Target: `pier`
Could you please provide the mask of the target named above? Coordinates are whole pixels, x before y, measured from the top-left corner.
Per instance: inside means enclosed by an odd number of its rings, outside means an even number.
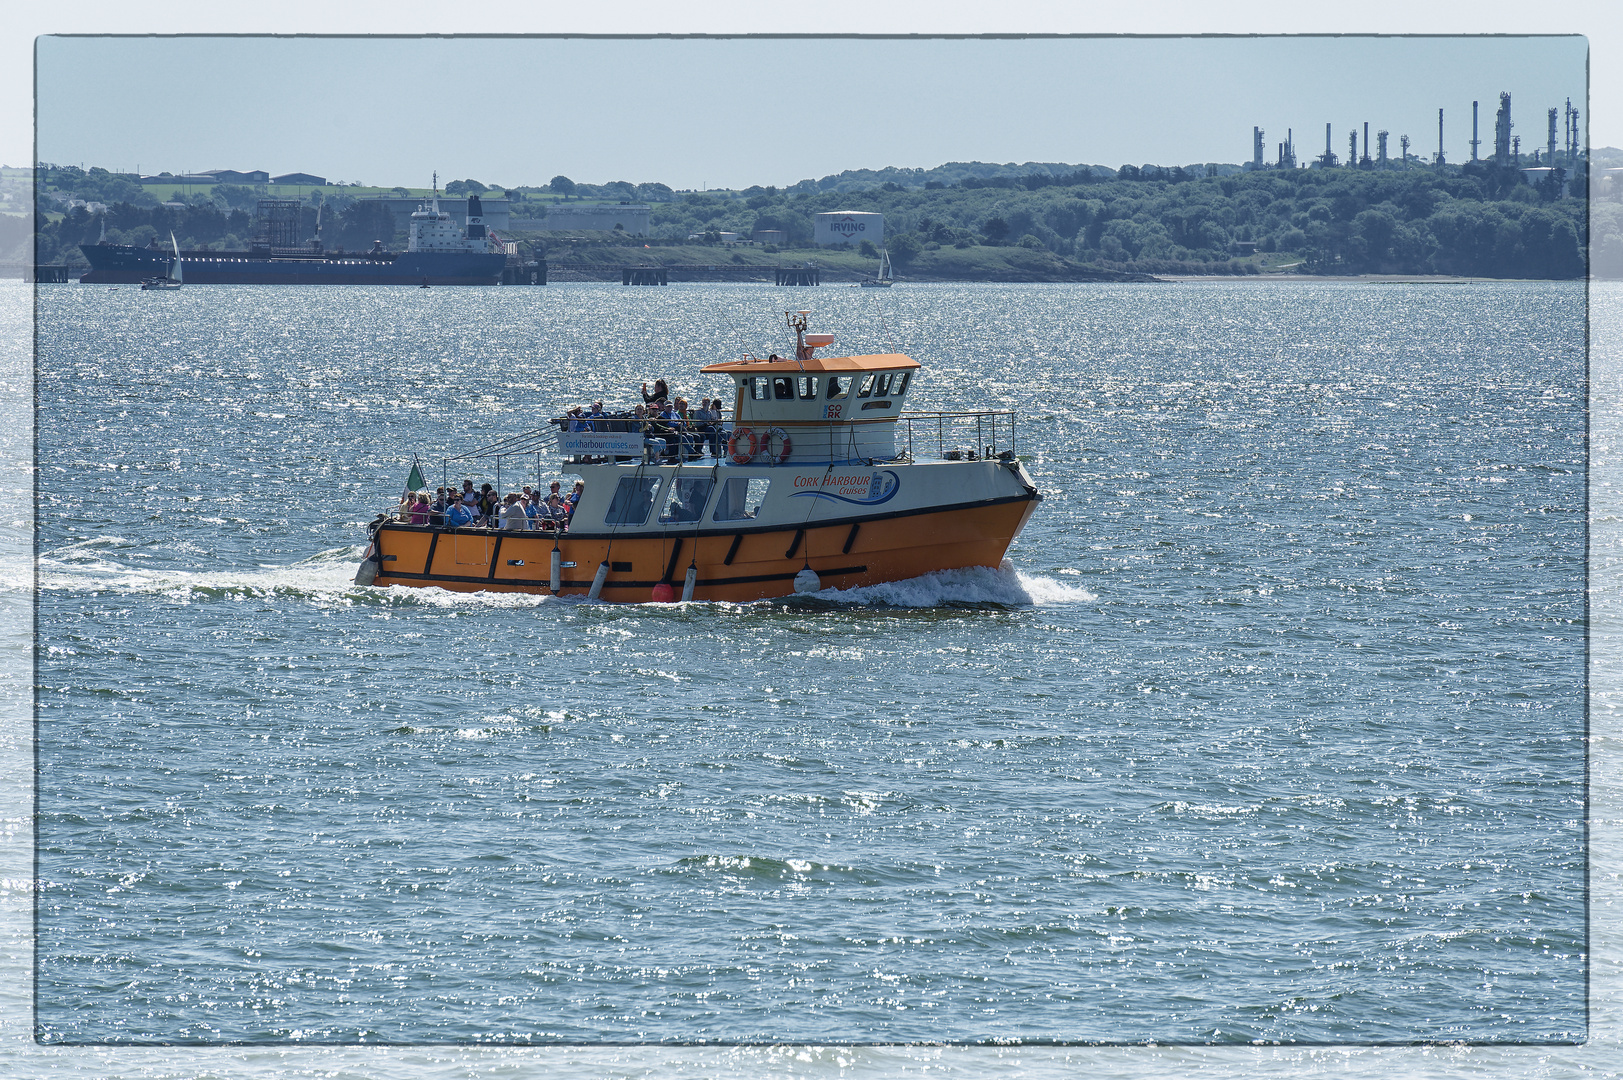
[[[500,281],[502,285],[547,285],[548,263],[544,260],[523,263],[509,262],[502,270]]]
[[[778,267],[776,274],[776,284],[780,286],[815,286],[820,285],[820,267]]]

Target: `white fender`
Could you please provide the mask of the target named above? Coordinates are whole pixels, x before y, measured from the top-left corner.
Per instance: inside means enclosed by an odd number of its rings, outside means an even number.
[[[808,566],[798,572],[794,580],[794,588],[797,593],[809,593],[821,590],[820,577]]]
[[[551,551],[550,570],[550,585],[551,591],[555,596],[560,591],[561,583],[561,551],[556,547]]]
[[[684,603],[691,600],[695,588],[697,571],[695,566],[690,565],[686,573],[681,599]]]
[[[597,600],[610,569],[608,561],[602,561],[598,568],[588,593],[588,599]]]

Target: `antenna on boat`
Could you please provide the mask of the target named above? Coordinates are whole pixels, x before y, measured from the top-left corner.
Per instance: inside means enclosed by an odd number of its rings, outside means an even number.
[[[785,312],[788,325],[796,334],[796,359],[802,371],[804,370],[804,361],[811,357],[811,349],[806,345],[804,336],[808,326],[809,310],[803,310],[793,313]]]

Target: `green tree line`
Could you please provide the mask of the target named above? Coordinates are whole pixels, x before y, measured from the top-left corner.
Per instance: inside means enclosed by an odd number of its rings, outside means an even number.
[[[1481,163],[1459,167],[1399,170],[1315,169],[1245,171],[1225,176],[1200,176],[1191,171],[1124,168],[1111,178],[1088,173],[966,179],[954,185],[911,189],[890,182],[862,191],[805,191],[752,188],[736,193],[688,194],[654,208],[652,225],[664,237],[709,231],[781,230],[792,248],[811,245],[815,214],[842,209],[883,213],[890,257],[904,267],[921,252],[946,247],[1017,245],[1047,251],[1073,262],[1141,272],[1195,271],[1232,272],[1234,258],[1256,252],[1293,254],[1307,273],[1428,273],[1494,277],[1568,278],[1583,275],[1587,200],[1560,196],[1555,184],[1528,185],[1519,171]]]

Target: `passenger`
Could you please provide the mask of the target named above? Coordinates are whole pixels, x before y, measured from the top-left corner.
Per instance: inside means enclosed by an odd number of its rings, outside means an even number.
[[[656,378],[654,385],[654,391],[650,395],[646,381],[641,387],[644,404],[664,404],[670,395],[665,380]]]
[[[683,397],[677,397],[667,407],[663,415],[664,420],[676,430],[681,460],[690,460],[698,455],[693,448],[693,437],[691,433],[691,420],[688,408],[688,403]]]
[[[460,528],[471,524],[475,519],[474,509],[460,500],[452,504],[447,516],[447,523],[454,528]]]
[[[489,483],[481,484],[481,491],[479,499],[479,509],[483,524],[489,527],[495,527],[499,525],[498,516],[503,508],[500,498]]]
[[[463,489],[460,500],[471,507],[475,507],[479,501],[478,494],[474,491],[472,479],[465,479],[463,482]]]
[[[572,490],[563,500],[569,513],[572,515],[584,490],[584,481],[576,481]]]
[[[432,511],[426,491],[418,494],[410,516],[410,523],[414,525],[425,525],[429,524]]]
[[[527,487],[519,502],[520,506],[524,509],[528,523],[528,527],[533,530],[539,526],[539,498],[531,495]]]
[[[708,412],[709,416],[707,434],[712,457],[719,459],[722,455],[722,446],[725,440],[722,424],[723,416],[721,398],[711,399]]]
[[[577,405],[568,410],[566,415],[569,420],[568,430],[572,432],[590,432],[594,430],[593,426],[584,414],[582,407]]]
[[[568,526],[571,515],[565,508],[561,497],[555,493],[549,497],[544,512],[547,519],[556,530],[567,531]]]
[[[502,512],[500,528],[504,530],[527,530],[529,526],[528,519],[519,501],[520,497],[518,493],[510,493],[505,496]]]
[[[638,404],[633,411],[633,421],[637,430],[642,431],[645,453],[650,450],[663,457],[667,448],[667,441],[660,433],[667,430],[662,424],[658,424],[646,407]]]

